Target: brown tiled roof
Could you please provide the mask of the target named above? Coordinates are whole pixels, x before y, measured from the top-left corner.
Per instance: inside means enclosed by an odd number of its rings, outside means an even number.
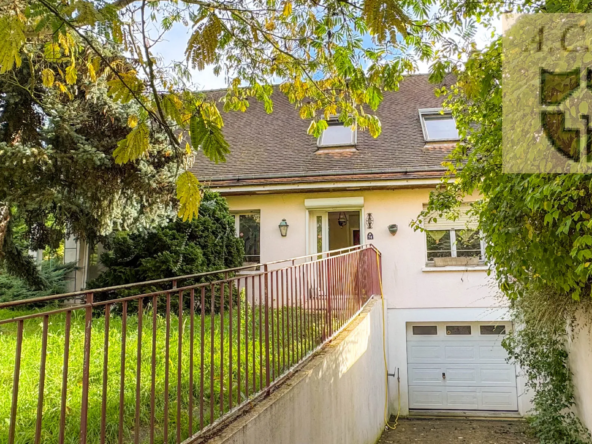
[[[377,112],[382,124],[382,134],[374,140],[367,132],[358,131],[356,151],[350,152],[337,152],[333,154],[319,154],[316,139],[306,133],[310,122],[301,119],[295,109],[280,92],[273,94],[274,110],[273,114],[266,114],[261,104],[254,100],[246,113],[231,112],[224,115],[224,135],[230,144],[231,152],[225,163],[215,164],[199,153],[192,169],[201,181],[221,186],[261,183],[296,182],[331,180],[367,180],[371,176],[381,179],[408,177],[437,177],[444,168],[440,165],[452,146],[447,145],[437,149],[433,146],[426,146],[422,132],[418,109],[440,107],[443,99],[435,97],[434,90],[438,85],[429,84],[427,75],[408,76],[402,83],[398,92],[385,92],[384,99]]]

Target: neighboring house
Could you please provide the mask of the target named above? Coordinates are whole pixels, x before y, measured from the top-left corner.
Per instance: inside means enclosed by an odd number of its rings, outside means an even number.
[[[67,286],[67,291],[72,292],[79,291],[85,288],[87,283],[97,277],[104,268],[99,261],[100,254],[104,251],[101,245],[96,245],[92,250],[86,242],[77,240],[72,237],[66,237],[64,245],[64,263],[74,263],[77,268],[69,276]],[[42,261],[39,255],[37,261]],[[41,254],[41,251],[36,254]]]
[[[409,225],[423,208],[444,171],[441,163],[457,141],[458,135],[451,114],[441,114],[442,99],[436,97],[426,74],[405,78],[397,92],[387,92],[377,113],[382,123],[382,134],[375,140],[367,132],[353,131],[333,121],[318,141],[307,134],[308,122],[301,119],[292,105],[280,93],[274,94],[274,113],[266,114],[261,104],[253,102],[247,113],[226,113],[224,132],[232,150],[226,163],[216,165],[200,155],[192,169],[202,183],[225,196],[236,219],[236,233],[244,239],[248,263],[264,262],[342,248],[362,243],[373,243],[382,253],[383,288],[387,304],[387,341],[390,373],[400,375],[402,414],[423,409],[504,411],[525,413],[529,406],[523,394],[523,382],[514,367],[506,363],[501,341],[505,332],[512,328],[506,308],[500,304],[494,281],[487,275],[482,241],[466,215],[457,221],[439,220],[426,226],[429,232],[414,231]],[[390,405],[397,411],[397,381],[390,376]],[[286,236],[282,236],[279,226],[284,219],[288,225]]]

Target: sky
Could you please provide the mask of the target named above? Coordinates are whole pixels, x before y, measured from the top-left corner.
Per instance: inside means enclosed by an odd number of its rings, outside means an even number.
[[[164,35],[163,40],[156,45],[154,51],[163,58],[164,62],[167,63],[174,61],[185,61],[185,50],[187,46],[187,42],[192,32],[192,27],[186,27],[179,23],[176,23],[173,28]],[[208,66],[202,71],[192,70],[193,76],[193,81],[199,90],[207,90],[224,88],[227,86],[223,74],[219,77],[214,74],[212,66]]]
[[[171,30],[164,35],[163,40],[155,46],[154,51],[163,58],[164,63],[169,63],[172,61],[185,61],[185,56],[184,52],[193,28],[186,27],[178,22]],[[223,74],[220,77],[215,75],[211,66],[207,66],[203,71],[192,70],[193,76],[193,84],[200,90],[207,90],[224,88],[227,86]],[[475,38],[479,49],[481,49],[491,42],[491,31],[481,27]],[[497,34],[501,34],[501,16],[492,23]],[[418,67],[418,73],[428,73],[428,63],[421,63]]]

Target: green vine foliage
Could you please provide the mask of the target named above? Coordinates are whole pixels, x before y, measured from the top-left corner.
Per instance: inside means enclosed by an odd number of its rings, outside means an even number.
[[[218,194],[204,189],[198,218],[185,221],[178,217],[167,224],[142,233],[118,232],[111,237],[107,251],[101,255],[100,261],[107,268],[100,276],[88,284],[88,288],[101,288],[219,270],[237,267],[243,265],[244,251],[243,241],[235,236],[234,219],[230,213],[225,199]],[[94,299],[98,301],[144,293],[148,293],[170,288],[170,283],[165,285],[152,285],[111,292],[96,293]],[[224,274],[215,274],[202,278],[179,281],[178,287],[224,279]],[[177,310],[177,296],[173,296],[170,301],[173,312]],[[209,288],[205,308],[209,313],[211,297]],[[165,309],[165,297],[159,297],[159,309]],[[220,300],[219,296],[215,301],[215,310],[219,310]],[[196,308],[200,308],[200,295],[196,296]],[[221,288],[216,285],[215,294],[220,295]],[[189,305],[189,298],[185,292],[185,306]],[[136,310],[136,304],[130,304],[130,311]],[[226,296],[230,290],[225,286]],[[120,306],[114,306],[115,311],[119,310]],[[226,305],[230,297],[225,297]]]
[[[542,444],[588,444],[592,441],[590,433],[574,413],[575,401],[575,390],[568,361],[568,331],[566,324],[566,319],[573,332],[577,332],[577,326],[573,324],[576,310],[582,309],[581,305],[567,299],[558,299],[557,295],[544,289],[534,292],[530,292],[512,302],[512,309],[514,325],[519,327],[504,339],[503,346],[508,352],[510,360],[520,366],[527,381],[526,386],[533,392],[534,415],[528,418],[535,434]]]

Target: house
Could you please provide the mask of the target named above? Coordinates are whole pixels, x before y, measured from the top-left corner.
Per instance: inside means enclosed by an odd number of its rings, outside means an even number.
[[[353,131],[335,120],[318,140],[307,134],[308,122],[301,120],[292,105],[279,93],[274,94],[274,112],[267,115],[260,103],[252,103],[248,112],[225,114],[225,135],[232,149],[226,163],[215,164],[200,155],[192,169],[200,181],[225,196],[235,217],[237,235],[244,238],[248,263],[258,263],[343,248],[362,243],[373,243],[382,253],[383,286],[386,303],[388,363],[391,410],[396,411],[398,402],[397,375],[400,379],[401,414],[426,410],[527,412],[528,400],[523,395],[524,383],[517,369],[505,361],[506,354],[501,344],[504,334],[512,328],[507,309],[497,296],[495,282],[488,275],[480,236],[465,215],[456,221],[440,220],[425,227],[428,232],[414,231],[409,224],[424,207],[443,173],[442,161],[459,139],[453,118],[442,110],[442,99],[436,97],[426,74],[406,77],[397,92],[386,92],[377,113],[382,123],[382,134],[375,140],[367,132]]]

